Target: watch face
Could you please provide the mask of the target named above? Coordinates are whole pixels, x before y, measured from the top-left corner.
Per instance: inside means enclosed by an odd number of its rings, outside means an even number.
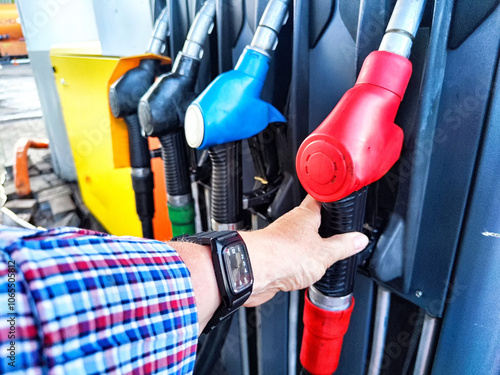
[[[239,244],[235,245],[228,245],[223,251],[223,255],[229,279],[230,286],[234,294],[236,294],[247,288],[251,284],[252,280],[249,267],[249,262],[246,256],[246,253],[242,245]]]

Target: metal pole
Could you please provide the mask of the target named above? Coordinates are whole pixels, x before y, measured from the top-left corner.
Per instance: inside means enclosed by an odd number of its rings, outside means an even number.
[[[374,330],[372,344],[369,367],[368,370],[367,375],[378,375],[380,372],[382,362],[384,354],[384,350],[388,324],[391,294],[388,290],[380,286],[378,287],[377,296],[375,317]]]
[[[289,306],[288,329],[288,375],[295,375],[296,373],[298,359],[297,356],[297,349],[298,337],[297,333],[299,317],[299,291],[293,291],[289,293]]]
[[[249,356],[248,352],[249,350],[248,343],[247,320],[246,308],[241,308],[238,312],[238,323],[240,339],[240,346],[242,366],[242,375],[250,375],[250,371]]]
[[[427,313],[424,318],[424,321],[417,354],[413,375],[424,375],[429,374],[431,367],[435,345],[437,337],[438,327],[438,319],[430,316]]]

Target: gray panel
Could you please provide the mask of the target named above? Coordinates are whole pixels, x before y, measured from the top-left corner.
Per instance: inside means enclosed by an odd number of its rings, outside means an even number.
[[[48,51],[31,51],[30,54],[31,63],[39,95],[45,124],[49,140],[54,171],[62,178],[69,181],[76,181],[76,172],[72,153],[67,134],[58,93],[56,88],[52,65]]]
[[[130,56],[144,53],[150,41],[153,28],[153,17],[150,0],[144,0],[124,1],[120,0],[95,0],[93,1],[97,26],[104,56]]]
[[[19,11],[24,35],[27,41],[27,47],[29,52],[36,51],[47,51],[51,49],[54,44],[73,43],[89,41],[95,41],[99,39],[94,14],[94,9],[91,1],[85,0],[16,0]]]
[[[354,62],[355,54],[355,43],[353,40],[341,18],[338,7],[338,2],[336,2],[336,9],[332,20],[314,49],[310,51],[310,65],[309,78],[310,82],[309,105],[309,133],[313,131],[328,115],[333,109],[345,92],[353,86],[355,81],[356,67]]]
[[[411,270],[411,283],[405,297],[424,309],[432,316],[440,316],[445,298],[468,195],[488,101],[489,91],[496,67],[497,51],[491,47],[499,45],[500,34],[493,32],[500,19],[500,7],[458,50],[449,51],[446,64],[442,95],[440,100],[435,132],[429,139],[424,139],[415,148],[416,153],[424,154],[430,156],[430,167],[423,199],[422,219],[417,228],[408,227],[407,231],[418,231],[418,242],[415,249],[415,262]],[[416,212],[409,212],[407,218],[414,216]],[[417,290],[422,292],[419,299],[416,295]]]
[[[500,176],[500,155],[498,151],[498,141],[500,137],[500,127],[498,123],[500,116],[500,69],[497,69],[496,76],[495,95],[489,115],[489,121],[483,139],[483,145],[479,162],[476,166],[476,177],[473,183],[474,188],[469,203],[467,216],[460,245],[455,274],[448,295],[441,333],[432,373],[436,375],[445,374],[465,374],[498,375],[500,371],[500,296],[498,292],[500,284],[500,189],[498,189],[498,176]]]

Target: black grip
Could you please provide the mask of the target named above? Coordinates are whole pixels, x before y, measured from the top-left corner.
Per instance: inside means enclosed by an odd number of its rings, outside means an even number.
[[[362,232],[363,226],[368,187],[365,187],[338,201],[330,203],[323,203],[321,213],[322,217],[322,221],[319,233],[322,237],[326,238],[338,234],[356,231]],[[357,263],[356,256],[353,256],[337,262],[328,269],[322,279],[314,284],[315,288],[323,294],[332,297],[341,297],[352,293],[354,279]]]
[[[150,169],[144,168],[140,168],[140,172],[132,170],[132,184],[135,196],[136,207],[136,211],[142,224],[143,233],[143,237],[148,238],[154,238],[152,223],[155,211],[153,191],[154,187],[154,182],[153,175]]]
[[[153,194],[154,184],[153,176],[151,170],[151,165],[148,141],[141,133],[141,129],[138,118],[137,112],[124,118],[128,128],[130,162],[132,169],[132,183],[135,195],[136,211],[141,221],[142,225],[143,237],[148,238],[154,238],[152,222],[154,215],[154,198]],[[140,169],[141,173],[134,172],[134,169]]]
[[[187,145],[183,131],[175,131],[159,137],[162,149],[162,157],[164,162],[166,187],[168,194],[174,196],[186,195],[191,193],[188,157]]]
[[[241,140],[210,148],[209,152],[212,163],[212,201],[211,205],[212,215],[212,219],[219,223],[228,224],[241,222],[242,218],[242,167]]]
[[[155,238],[154,236],[153,223],[151,219],[149,219],[141,221],[141,225],[143,234],[143,238],[153,239]]]
[[[128,131],[129,144],[130,158],[130,163],[132,168],[150,168],[150,156],[148,142],[146,138],[142,136],[141,132],[141,128],[138,117],[137,113],[135,113],[124,117],[127,125]]]

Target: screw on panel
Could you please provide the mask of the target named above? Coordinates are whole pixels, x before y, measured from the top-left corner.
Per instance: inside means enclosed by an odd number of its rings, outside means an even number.
[[[424,293],[420,290],[418,290],[415,292],[415,296],[418,298],[420,298],[423,294]]]

